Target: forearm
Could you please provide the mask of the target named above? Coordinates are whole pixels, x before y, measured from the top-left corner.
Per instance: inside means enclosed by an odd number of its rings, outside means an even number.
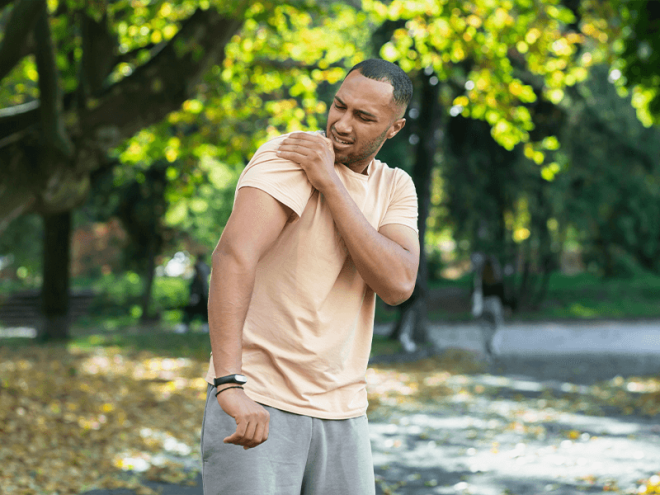
[[[216,377],[225,376],[229,374],[242,373],[242,337],[243,327],[254,285],[255,273],[255,268],[246,263],[242,263],[230,254],[219,252],[213,254],[213,272],[209,289],[209,330],[214,366]]]
[[[324,188],[323,193],[337,228],[359,273],[367,285],[379,295],[387,303],[393,305],[399,304],[409,298],[415,283],[417,264],[414,254],[380,233],[370,224],[351,197],[338,177],[332,184]]]

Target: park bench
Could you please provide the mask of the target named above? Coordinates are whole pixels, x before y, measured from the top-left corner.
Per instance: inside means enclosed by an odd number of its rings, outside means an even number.
[[[28,290],[4,295],[0,295],[0,326],[9,327],[34,327],[38,325],[41,317],[41,302],[40,291],[36,290]],[[91,302],[96,294],[91,290],[75,290],[71,291],[70,302],[70,314],[72,322],[81,316],[86,315]]]

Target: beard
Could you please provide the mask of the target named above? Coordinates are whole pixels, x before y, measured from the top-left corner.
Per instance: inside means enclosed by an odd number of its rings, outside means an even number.
[[[382,134],[367,142],[358,149],[349,153],[335,156],[335,161],[349,167],[353,164],[358,163],[365,160],[378,151],[386,139],[389,128],[382,133]]]

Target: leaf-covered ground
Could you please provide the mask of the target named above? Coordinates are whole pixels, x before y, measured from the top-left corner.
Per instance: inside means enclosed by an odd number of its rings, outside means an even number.
[[[368,374],[371,396],[370,421],[378,494],[430,495],[435,494],[520,495],[595,493],[645,494],[660,493],[660,427],[656,418],[660,412],[660,380],[656,377],[618,377],[616,369],[637,368],[638,363],[609,357],[597,356],[564,359],[560,358],[508,359],[501,364],[485,366],[465,352],[447,352],[442,357],[418,361],[413,364],[373,365]],[[614,377],[605,381],[593,380],[599,376]],[[557,379],[573,375],[573,380]]]
[[[150,493],[140,482],[136,475],[117,475],[122,472],[139,473],[147,478],[183,484],[192,476],[185,466],[199,466],[198,442],[206,388],[202,375],[205,367],[203,362],[187,358],[160,357],[149,351],[133,351],[117,348],[68,349],[61,347],[0,348],[0,433],[2,440],[0,451],[0,484],[3,494],[78,494],[90,488],[137,487],[137,493]]]
[[[487,372],[481,363],[468,353],[448,352],[440,356],[409,363],[373,364],[368,372],[370,406],[369,411],[379,494],[408,494],[471,493],[479,495],[525,495],[589,493],[660,494],[660,426],[656,423],[660,407],[660,381],[658,377],[621,378],[589,384],[518,379],[498,374],[496,369]],[[132,488],[140,495],[154,491],[140,483],[145,479],[180,484],[193,483],[200,460],[198,444],[206,387],[202,377],[207,364],[201,352],[182,357],[152,350],[113,346],[0,347],[0,484],[3,494],[77,494],[97,488]]]

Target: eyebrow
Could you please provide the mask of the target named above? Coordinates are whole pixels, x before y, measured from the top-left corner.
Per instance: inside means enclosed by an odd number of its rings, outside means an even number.
[[[378,119],[379,118],[375,115],[366,111],[358,109],[357,112],[364,115],[374,119]],[[337,96],[333,97],[340,102],[339,103],[345,106],[347,106],[346,103]]]

